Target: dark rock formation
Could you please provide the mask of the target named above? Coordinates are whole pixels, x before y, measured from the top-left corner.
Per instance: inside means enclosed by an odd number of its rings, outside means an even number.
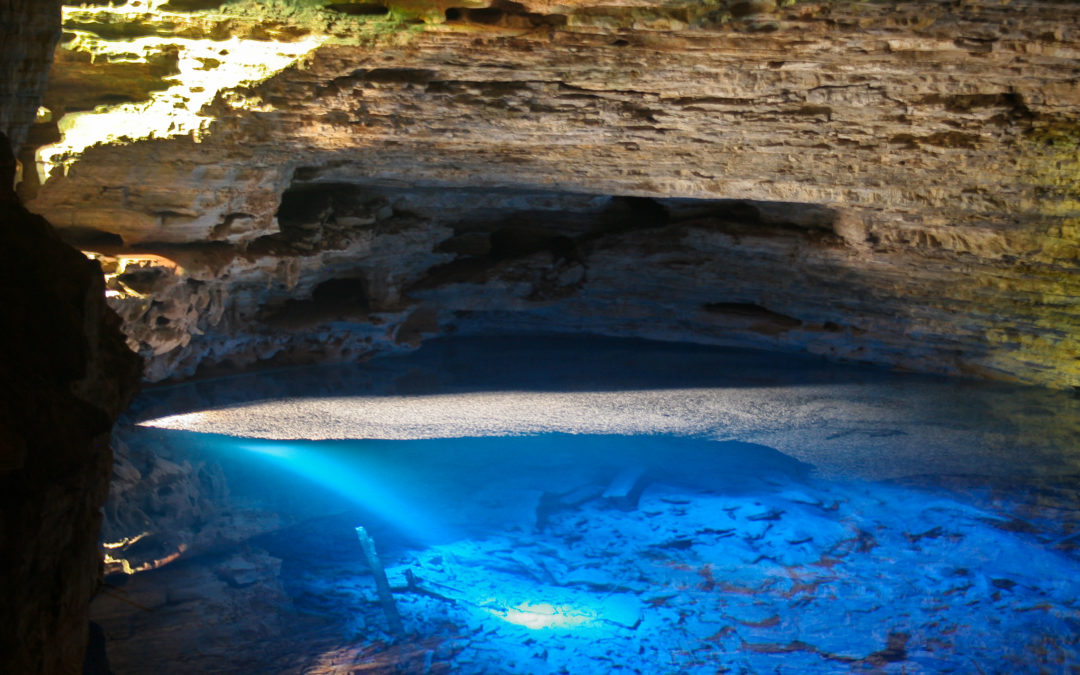
[[[109,430],[134,391],[140,370],[138,358],[123,346],[117,317],[105,304],[100,267],[61,241],[44,219],[27,211],[17,202],[11,189],[15,166],[8,134],[16,141],[24,136],[38,106],[52,52],[59,33],[59,3],[32,1],[6,3],[0,10],[0,70],[0,215],[0,341],[4,357],[0,362],[0,578],[0,672],[22,674],[79,672],[85,657],[88,635],[87,604],[99,582],[101,561],[96,539],[110,471]]]
[[[29,128],[34,123],[57,42],[60,36],[59,28],[61,0],[11,0],[0,7],[0,127],[10,139],[12,148],[17,148],[25,141]],[[12,185],[6,182],[0,187],[6,192]]]
[[[0,573],[6,582],[2,605],[6,629],[0,641],[3,671],[15,673],[69,672],[83,660],[87,633],[86,606],[98,583],[101,557],[96,542],[112,462],[108,442],[110,427],[133,393],[141,368],[138,358],[123,345],[116,316],[104,304],[100,267],[60,241],[44,220],[9,202],[5,205],[6,219],[0,258],[5,360],[0,365],[0,376],[5,384],[0,402],[0,442],[4,451],[0,465],[3,525],[0,543]]]
[[[5,673],[67,673],[82,662],[87,636],[86,606],[98,583],[101,557],[96,542],[111,469],[109,434],[112,423],[128,402],[142,369],[138,359],[122,342],[117,317],[105,304],[100,267],[58,239],[44,219],[7,200],[0,256],[0,297],[4,359],[0,364],[0,378],[5,383],[0,398],[0,509],[4,517],[0,535],[0,575],[4,580],[2,623],[9,627],[0,638],[0,665]]]

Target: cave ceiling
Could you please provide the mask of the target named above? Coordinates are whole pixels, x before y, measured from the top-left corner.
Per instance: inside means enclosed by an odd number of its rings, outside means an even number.
[[[67,5],[48,92],[21,156],[23,200],[104,265],[110,303],[123,317],[129,345],[145,356],[151,381],[267,362],[350,359],[380,350],[410,348],[426,336],[460,332],[586,332],[815,353],[907,369],[1080,387],[1080,17],[1071,2],[935,2],[564,0],[396,0],[389,2],[133,0]]]

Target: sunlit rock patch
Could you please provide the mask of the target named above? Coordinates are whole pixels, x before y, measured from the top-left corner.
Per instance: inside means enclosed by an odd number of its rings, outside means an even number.
[[[231,37],[227,39],[194,39],[174,35],[137,37],[117,42],[80,30],[76,22],[69,30],[71,39],[61,45],[61,52],[71,61],[103,62],[107,65],[84,71],[58,64],[59,77],[76,78],[80,83],[92,77],[89,73],[101,73],[115,79],[120,91],[110,95],[119,98],[146,99],[112,104],[102,103],[89,110],[62,111],[56,122],[61,140],[37,149],[36,163],[39,183],[44,184],[56,169],[67,172],[88,147],[100,144],[128,144],[143,140],[187,136],[200,141],[216,118],[204,112],[205,108],[226,92],[255,85],[298,61],[323,42],[320,38],[310,37],[284,42]],[[160,83],[145,86],[141,96],[123,91],[124,79],[134,79],[124,70],[134,70],[144,63],[150,66],[149,73],[154,73],[154,66],[163,62],[167,65],[156,68]],[[225,99],[232,107],[259,110],[260,101],[233,94]],[[65,8],[69,25],[81,9]],[[74,97],[69,94],[56,103],[71,105]],[[86,105],[85,93],[79,104]]]

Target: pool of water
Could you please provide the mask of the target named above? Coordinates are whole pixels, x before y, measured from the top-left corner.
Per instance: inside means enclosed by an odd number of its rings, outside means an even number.
[[[112,558],[152,568],[134,575],[113,574],[92,611],[105,630],[116,672],[719,673],[947,672],[966,673],[1076,672],[1080,667],[1080,403],[1071,393],[900,374],[762,353],[621,340],[554,338],[441,339],[412,354],[351,366],[292,369],[211,380],[146,392],[121,430],[121,467],[134,466],[141,478],[123,483],[131,498],[112,497]],[[394,630],[355,531],[369,531],[383,563],[403,630]]]

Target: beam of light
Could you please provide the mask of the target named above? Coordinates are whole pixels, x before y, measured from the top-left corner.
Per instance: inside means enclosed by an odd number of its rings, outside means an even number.
[[[504,390],[412,395],[313,396],[263,400],[160,417],[139,422],[138,426],[268,440],[304,439],[310,441],[356,439],[410,440],[495,437],[557,433],[577,435],[655,435],[676,434],[681,436],[739,438],[761,427],[766,414],[774,424],[794,429],[809,424],[805,414],[787,402],[794,397],[775,388],[670,388],[609,391],[530,391]],[[790,444],[776,447],[791,456],[827,469],[846,459],[843,455],[809,456],[800,445]],[[833,386],[826,391],[818,387],[803,387],[797,400],[811,400],[822,391],[834,400],[843,394],[841,387]]]
[[[509,623],[535,630],[550,628],[570,628],[595,623],[596,617],[566,605],[553,605],[549,603],[541,603],[533,604],[526,601],[513,607],[505,608],[488,608],[487,611]]]
[[[141,421],[139,426],[222,434],[252,438],[324,440],[358,438],[405,440],[544,433],[549,432],[615,434],[658,433],[704,433],[719,419],[751,425],[755,415],[737,408],[737,402],[755,397],[746,390],[702,389],[684,389],[558,392],[505,390],[398,396],[302,397],[254,402]],[[687,408],[684,401],[703,401],[709,406],[704,413]]]
[[[65,174],[87,148],[100,144],[126,144],[139,140],[190,135],[195,141],[202,141],[215,118],[203,112],[220,94],[231,107],[258,110],[268,109],[261,101],[227,93],[239,87],[249,87],[264,81],[303,59],[324,42],[325,38],[314,36],[288,43],[236,38],[225,40],[197,39],[174,37],[143,37],[111,43],[74,30],[76,37],[64,47],[117,62],[145,60],[167,48],[178,48],[178,74],[164,79],[173,83],[168,89],[153,93],[148,101],[100,106],[93,110],[66,114],[56,122],[62,139],[37,151],[36,163],[40,181],[44,185],[55,169],[62,167]],[[137,11],[124,7],[94,9],[114,13]],[[63,7],[65,18],[85,8]]]
[[[969,385],[896,377],[877,381],[764,386],[713,386],[559,391],[499,389],[407,395],[381,393],[329,396],[323,392],[350,385],[316,370],[325,386],[318,395],[281,397],[279,379],[237,379],[250,390],[247,403],[238,389],[227,405],[139,421],[138,426],[268,440],[341,440],[350,438],[400,440],[496,437],[556,433],[579,435],[673,435],[720,440],[735,439],[762,444],[815,467],[818,477],[888,480],[920,473],[954,474],[991,470],[1003,476],[1014,470],[1033,471],[1028,444],[1008,440],[1019,424],[1025,438],[1053,438],[1055,425],[1046,425],[1025,414],[1019,402],[1028,394],[1010,399],[997,395],[975,394]],[[971,443],[969,432],[952,424],[955,415],[976,415],[986,430],[980,443]]]
[[[220,441],[236,448],[266,457],[289,471],[349,500],[380,517],[403,533],[421,541],[431,541],[449,538],[450,534],[445,527],[429,514],[416,506],[401,489],[392,485],[386,471],[373,462],[355,454],[335,454],[316,444],[263,443],[243,441]]]
[[[207,423],[211,421],[213,416],[213,411],[199,411],[165,416],[145,422],[140,422],[136,426],[186,431],[192,431],[208,433],[216,433],[211,431],[205,431]]]

